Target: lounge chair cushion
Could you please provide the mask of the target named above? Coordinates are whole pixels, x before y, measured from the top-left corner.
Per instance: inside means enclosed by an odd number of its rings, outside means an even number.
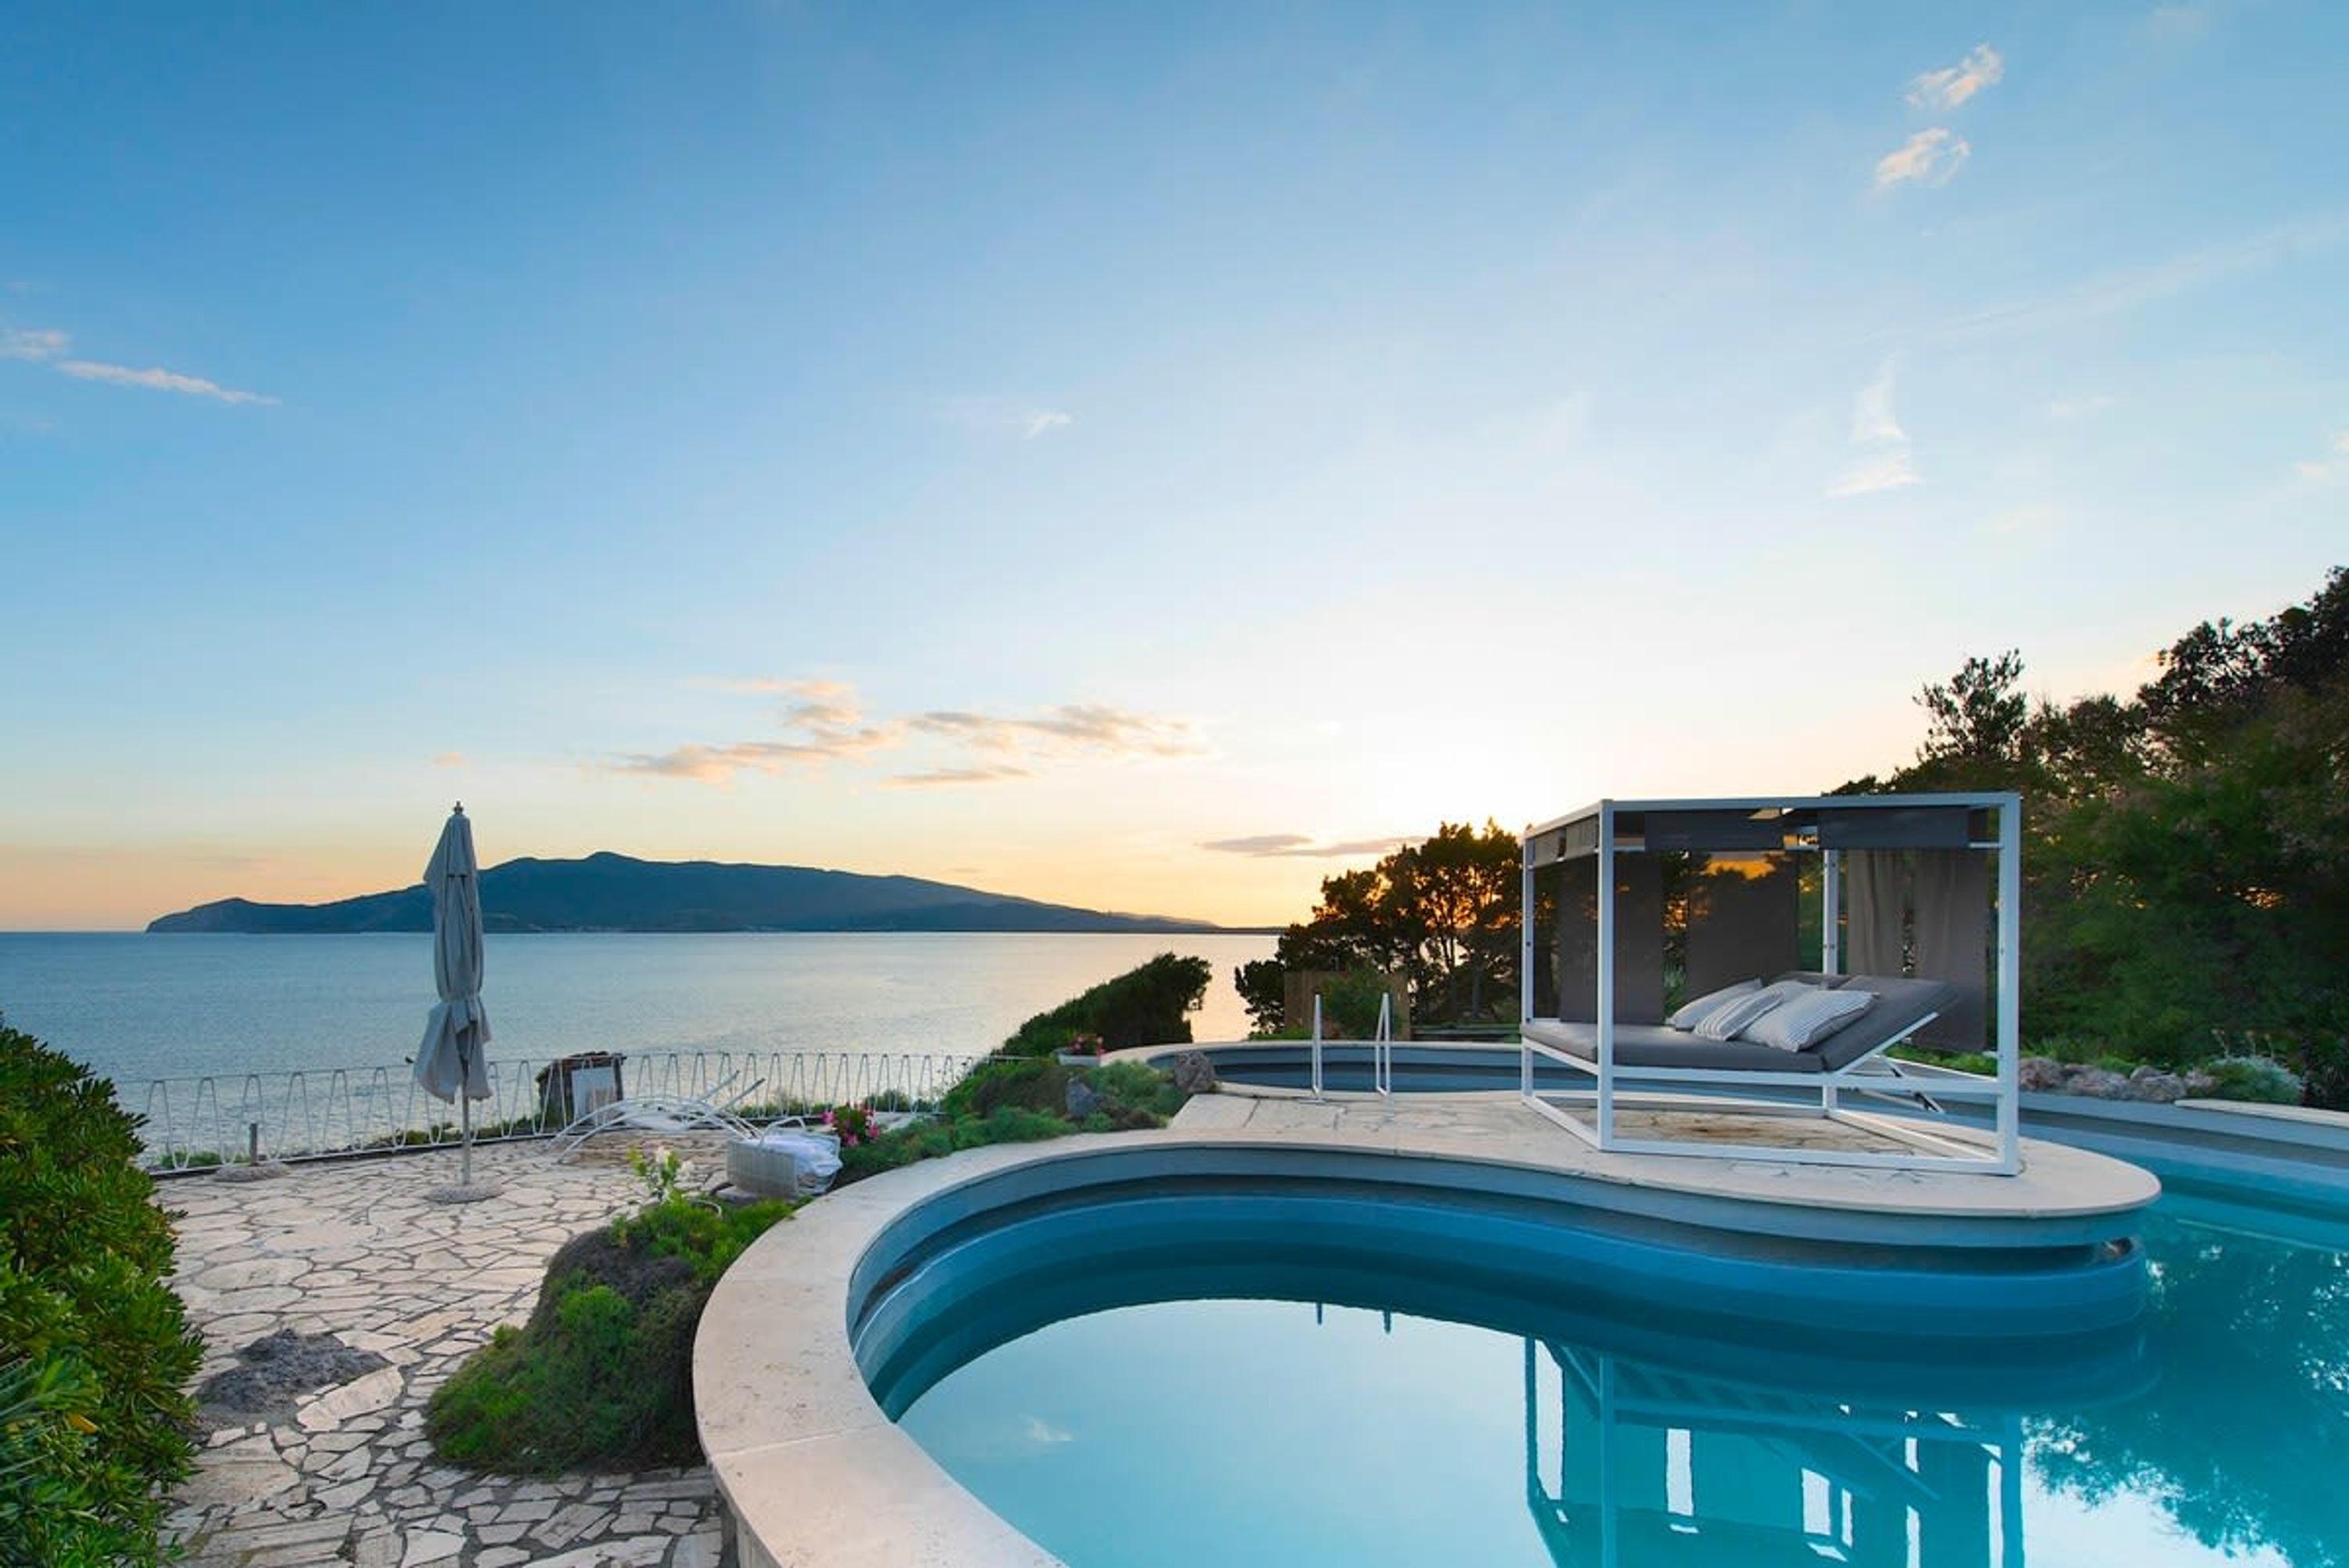
[[[1691,1000],[1673,1012],[1667,1020],[1668,1027],[1691,1032],[1708,1016],[1726,1003],[1738,997],[1754,994],[1762,988],[1759,979],[1745,979]]]
[[[1929,1016],[1944,1011],[1958,996],[1957,987],[1938,981],[1891,976],[1859,975],[1849,978],[1839,990],[1870,992],[1878,1001],[1855,1022],[1816,1043],[1805,1055],[1819,1057],[1831,1070],[1851,1064],[1913,1029]]]
[[[1744,1070],[1800,1074],[1821,1072],[1824,1067],[1816,1052],[1785,1052],[1740,1040],[1714,1042],[1662,1026],[1618,1024],[1614,1032],[1614,1060],[1623,1067]],[[1525,1037],[1594,1063],[1597,1059],[1597,1025],[1536,1018],[1520,1026]]]
[[[1615,1031],[1615,1060],[1622,1066],[1813,1074],[1838,1069],[1860,1060],[1946,1007],[1958,995],[1954,986],[1930,980],[1863,975],[1846,978],[1835,989],[1866,991],[1878,998],[1859,1018],[1803,1050],[1786,1051],[1744,1040],[1713,1042],[1661,1026],[1618,1025]],[[1525,1037],[1595,1063],[1597,1025],[1534,1018],[1520,1026]]]
[[[1737,1032],[1741,1038],[1789,1052],[1806,1049],[1852,1022],[1875,1005],[1878,998],[1873,992],[1847,987],[1837,990],[1811,989],[1758,1015]]]

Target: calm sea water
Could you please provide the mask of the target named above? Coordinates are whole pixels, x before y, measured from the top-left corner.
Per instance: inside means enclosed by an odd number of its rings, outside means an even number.
[[[702,935],[585,934],[489,936],[484,995],[495,1034],[493,1055],[542,1060],[574,1051],[869,1051],[976,1054],[993,1047],[1027,1018],[1163,951],[1208,958],[1216,975],[1193,1031],[1198,1040],[1240,1038],[1247,1021],[1231,982],[1236,965],[1271,954],[1273,937],[938,934],[735,934]],[[147,1078],[397,1065],[414,1052],[436,994],[427,935],[0,934],[0,1016],[122,1084]]]

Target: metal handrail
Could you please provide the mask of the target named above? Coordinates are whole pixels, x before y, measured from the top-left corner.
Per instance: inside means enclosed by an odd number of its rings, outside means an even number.
[[[1392,1026],[1391,994],[1382,994],[1371,1046],[1371,1089],[1382,1098],[1392,1097]],[[1313,998],[1312,1032],[1310,1053],[1310,1094],[1315,1100],[1325,1099],[1322,995],[1317,992]]]

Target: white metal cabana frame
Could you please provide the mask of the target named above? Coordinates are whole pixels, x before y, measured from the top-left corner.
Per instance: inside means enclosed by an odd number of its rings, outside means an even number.
[[[1600,1150],[2012,1175],[2019,1171],[2020,797],[2010,792],[1602,801],[1526,830],[1523,851],[1521,1017],[1537,1028],[1536,874],[1548,867],[1595,859],[1595,1051],[1589,1059],[1525,1034],[1521,1043],[1520,1094],[1528,1105]],[[1705,832],[1728,828],[1713,853],[1817,853],[1822,858],[1823,972],[1841,975],[1842,854],[1838,831],[1858,851],[1926,846],[1996,851],[1994,972],[1996,1072],[1993,1078],[1941,1070],[1906,1079],[1880,1053],[1931,1021],[1931,1014],[1841,1068],[1817,1072],[1635,1065],[1617,1060],[1617,857],[1650,852],[1651,827],[1668,822],[1676,830],[1668,847],[1705,852]],[[1767,1088],[1771,1098],[1729,1100],[1741,1112],[1819,1116],[1864,1129],[1908,1146],[1900,1150],[1857,1150],[1624,1137],[1616,1114],[1627,1103],[1689,1109],[1688,1095]],[[1993,1109],[1995,1135],[1992,1145],[1943,1137],[1908,1119],[1852,1111],[1840,1102],[1844,1094],[1889,1092],[1940,1101],[1985,1103]],[[1536,1090],[1537,1057],[1593,1078],[1589,1090]],[[1904,837],[1904,820],[1947,823],[1961,811],[1967,825],[1961,845]],[[1851,832],[1852,812],[1886,813],[1867,831]],[[1773,823],[1780,830],[1766,847],[1754,841]],[[1588,1119],[1568,1113],[1567,1103],[1589,1107]]]

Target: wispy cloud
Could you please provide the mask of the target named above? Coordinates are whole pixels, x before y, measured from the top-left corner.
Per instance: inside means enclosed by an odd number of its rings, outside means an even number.
[[[1913,486],[1921,482],[1909,451],[1905,449],[1857,461],[1844,471],[1826,491],[1830,497],[1840,499],[1884,492]]]
[[[2138,310],[2200,289],[2292,261],[2330,253],[2349,238],[2349,212],[2336,211],[2294,219],[2240,238],[2202,246],[2149,264],[2106,273],[2055,294],[1988,307],[1951,323],[1948,330],[1956,335],[2036,331]]]
[[[2044,405],[2044,411],[2048,418],[2061,422],[2068,422],[2088,418],[2114,407],[2116,400],[2112,395],[2100,393],[2070,397],[2052,399]]]
[[[1878,493],[1920,483],[1913,461],[1909,435],[1899,420],[1895,406],[1896,362],[1888,356],[1876,376],[1856,394],[1850,426],[1850,444],[1860,452],[1828,488],[1829,497],[1843,498]]]
[[[963,397],[947,399],[943,409],[947,422],[975,434],[1033,440],[1068,428],[1074,423],[1072,414],[1058,407],[1014,398],[986,397]]]
[[[451,750],[439,754],[431,758],[432,765],[439,768],[460,768],[468,765],[468,759],[461,752]]]
[[[1923,73],[1913,79],[1906,98],[1912,106],[1932,111],[1948,111],[1962,105],[1977,94],[2002,79],[2003,59],[1987,42],[1977,46],[1958,66]]]
[[[864,758],[892,748],[913,747],[940,754],[935,765],[895,775],[886,782],[905,788],[987,783],[1031,777],[1044,765],[1082,758],[1198,756],[1206,748],[1189,723],[1098,704],[1066,704],[1030,716],[1006,716],[963,710],[932,710],[903,717],[869,717],[854,687],[841,682],[761,677],[696,683],[750,694],[785,696],[772,721],[779,735],[721,744],[687,744],[667,751],[622,754],[605,764],[608,770],[724,784],[743,771],[773,774]]]
[[[1270,833],[1201,842],[1198,847],[1206,851],[1259,858],[1352,858],[1382,855],[1413,841],[1408,836],[1319,842],[1308,835],[1293,833]]]
[[[1894,406],[1895,361],[1888,357],[1875,378],[1862,387],[1855,399],[1849,440],[1856,446],[1882,442],[1907,442],[1908,437],[1898,419]]]
[[[2337,478],[2349,477],[2349,428],[2333,433],[2326,444],[2327,456],[2322,459],[2304,459],[2294,462],[2292,467],[2295,479],[2307,483],[2324,483]]]
[[[894,775],[886,781],[892,788],[938,788],[984,784],[1033,777],[1030,769],[1008,764],[940,769]]]
[[[990,752],[1079,749],[1164,756],[1193,755],[1201,749],[1197,738],[1185,721],[1161,719],[1102,705],[1063,705],[1034,717],[1005,717],[964,711],[933,710],[909,718],[911,727],[927,734],[953,737],[979,750]]]
[[[65,353],[71,344],[68,334],[54,329],[13,328],[0,328],[0,359],[38,362],[51,360]]]
[[[82,380],[200,397],[234,405],[275,405],[277,397],[225,387],[214,381],[159,367],[141,368],[89,359],[64,357],[71,346],[71,335],[55,328],[0,328],[0,359],[42,363],[61,374]]]
[[[1875,166],[1874,183],[1878,191],[1909,182],[1937,188],[1951,180],[1971,155],[1971,144],[1944,127],[1934,127],[1914,133],[1903,146],[1880,159]]]
[[[140,368],[81,359],[58,360],[55,367],[60,372],[75,378],[212,398],[231,405],[274,405],[279,400],[274,397],[227,387],[205,378],[190,376],[158,367]]]

